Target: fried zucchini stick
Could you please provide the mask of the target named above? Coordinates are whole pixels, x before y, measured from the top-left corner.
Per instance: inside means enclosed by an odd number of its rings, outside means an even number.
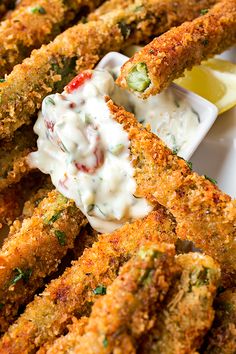
[[[194,0],[179,0],[175,1],[171,0],[159,0],[157,6],[156,11],[158,11],[160,23],[157,26],[157,32],[155,32],[155,35],[159,35],[165,32],[171,28],[171,27],[179,25],[186,21],[192,20],[200,15],[202,11],[214,5],[218,0],[202,0],[198,1]],[[142,2],[138,3],[137,1],[133,0],[107,0],[99,7],[88,16],[88,20],[97,20],[101,16],[110,11],[114,9],[125,9],[131,4],[136,3],[136,7],[142,6]],[[150,0],[153,2],[156,0]]]
[[[7,19],[0,24],[0,69],[1,77],[4,78],[4,74],[10,73],[14,66],[30,55],[32,49],[39,48],[42,44],[47,43],[52,40],[63,30],[70,25],[72,20],[78,15],[79,11],[84,8],[92,10],[102,2],[102,0],[88,0],[84,1],[78,0],[68,0],[64,1],[60,0],[32,0],[21,4],[15,9]]]
[[[43,199],[35,210],[32,217],[24,220],[20,229],[15,234],[11,233],[10,237],[6,239],[0,251],[0,303],[2,304],[0,312],[0,332],[5,331],[17,314],[20,306],[26,304],[32,297],[36,290],[42,286],[44,278],[56,270],[62,258],[66,253],[68,249],[73,248],[75,239],[79,232],[81,227],[86,223],[84,216],[75,206],[73,202],[66,199],[56,191],[52,191]]]
[[[36,135],[34,134],[32,125],[28,126],[24,126],[20,129],[16,131],[12,139],[13,140],[5,140],[0,141],[0,191],[1,191],[12,184],[19,182],[22,177],[28,174],[31,169],[27,162],[27,155],[31,152],[36,148]]]
[[[141,339],[147,333],[155,318],[156,312],[160,309],[161,305],[172,282],[179,270],[174,261],[173,247],[163,244],[152,244],[148,243],[141,247],[137,254],[130,259],[121,269],[118,276],[108,288],[106,294],[95,302],[89,319],[88,324],[85,328],[85,334],[79,338],[76,334],[74,345],[67,348],[70,352],[83,354],[102,353],[135,353]],[[47,354],[60,353],[65,353],[65,348],[54,348],[54,350],[49,350]]]
[[[158,313],[155,325],[148,336],[145,337],[143,342],[140,347],[138,352],[144,354],[153,354],[157,353],[168,354],[182,354],[195,353],[200,346],[204,336],[211,326],[214,317],[213,302],[216,291],[220,278],[220,269],[212,259],[208,256],[196,253],[189,253],[177,256],[176,261],[182,268],[182,273],[180,278],[170,290],[160,312]]]
[[[101,235],[98,241],[90,248],[85,250],[82,256],[74,263],[72,267],[67,269],[61,277],[51,282],[40,296],[35,297],[34,301],[26,307],[25,311],[13,325],[9,329],[0,341],[0,353],[9,353],[32,352],[47,342],[52,342],[55,338],[63,333],[67,325],[71,323],[74,316],[81,317],[90,313],[91,305],[99,296],[100,291],[111,284],[116,277],[120,266],[131,257],[145,240],[156,242],[165,242],[174,243],[176,239],[175,230],[175,223],[170,216],[160,207],[158,211],[154,211],[146,218],[126,225],[111,234]]]
[[[83,24],[82,23],[70,28],[56,37],[54,41],[32,52],[31,56],[15,67],[4,83],[0,83],[0,138],[12,135],[15,130],[25,123],[29,123],[32,117],[40,107],[44,97],[50,93],[60,91],[76,74],[85,69],[93,68],[98,61],[109,51],[118,51],[131,44],[136,44],[147,40],[153,35],[160,33],[173,23],[169,17],[162,15],[163,9],[160,12],[159,0],[138,1],[125,9],[115,10],[103,16],[98,20]],[[194,7],[192,1],[185,9],[190,17],[191,11],[194,18],[203,5],[209,4],[212,0],[197,1]],[[185,12],[178,12],[178,22],[185,20]],[[171,1],[171,3],[175,10],[175,2]],[[176,17],[174,16],[172,21],[177,22]]]
[[[187,162],[176,155],[155,135],[147,130],[135,119],[134,115],[115,105],[109,100],[108,106],[114,119],[123,126],[123,129],[129,134],[131,159],[135,170],[134,176],[137,184],[136,196],[146,197],[148,201],[155,203],[155,201],[166,207],[173,215],[176,219],[177,223],[177,234],[180,238],[192,240],[198,248],[202,248],[202,250],[220,263],[222,271],[222,278],[225,286],[236,284],[236,200],[231,200],[231,197],[220,191],[218,187],[205,177],[199,175],[191,170]]]
[[[215,302],[216,313],[213,325],[207,337],[206,344],[205,342],[206,348],[204,351],[204,354],[234,354],[236,351],[236,289],[235,288],[231,289],[228,289],[218,296]]]
[[[236,4],[235,0],[222,0],[211,9],[204,15],[191,22],[187,22],[176,28],[171,29],[170,31],[155,39],[132,57],[128,62],[123,65],[120,76],[118,77],[117,82],[122,88],[126,88],[138,94],[143,98],[159,93],[171,83],[175,79],[182,75],[185,69],[191,69],[194,65],[198,65],[203,60],[215,54],[219,54],[226,49],[236,43]]]

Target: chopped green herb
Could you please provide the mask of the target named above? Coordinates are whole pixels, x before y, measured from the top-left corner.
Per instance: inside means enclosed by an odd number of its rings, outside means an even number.
[[[59,63],[57,58],[54,57],[50,60],[51,68],[56,74],[61,75],[61,80],[59,81],[55,81],[54,86],[54,90],[55,92],[59,92],[63,91],[64,86],[69,83],[71,79],[77,74],[75,69],[76,65],[76,62],[78,58],[76,57],[68,58],[70,57],[64,57],[60,58],[60,62]]]
[[[89,206],[88,204],[87,212],[88,214],[92,211],[94,210],[95,204],[90,204]]]
[[[123,150],[124,149],[124,145],[122,144],[119,144],[115,145],[116,146],[110,148],[110,152],[114,155],[116,156],[120,154]]]
[[[136,6],[134,10],[134,12],[137,12],[143,9],[143,5],[138,5],[140,6]]]
[[[173,154],[176,155],[177,155],[177,154],[179,150],[176,146],[172,151]]]
[[[120,21],[118,24],[119,30],[120,28],[121,33],[125,40],[126,39],[129,37],[129,36],[131,32],[131,31],[130,27],[123,21]]]
[[[10,285],[15,285],[16,283],[22,279],[23,280],[26,282],[28,282],[29,279],[32,274],[32,269],[26,269],[25,271],[21,270],[23,269],[18,268],[14,269],[14,271],[15,274],[12,280],[10,281]]]
[[[207,176],[208,175],[204,175],[205,178],[214,184],[217,184],[217,181],[216,180],[212,178]]]
[[[139,251],[137,255],[139,255],[137,256],[144,260],[148,257],[151,257],[149,258],[154,259],[160,257],[162,254],[162,252],[160,252],[155,249],[155,250],[148,248],[142,247]]]
[[[2,303],[0,303],[0,311],[4,306],[4,304]]]
[[[50,97],[48,97],[45,99],[45,103],[48,104],[50,104],[55,105],[55,101]]]
[[[60,230],[54,230],[54,233],[57,238],[59,243],[61,246],[65,246],[66,244],[66,236],[65,232],[64,232]]]
[[[203,15],[207,14],[209,10],[207,9],[202,9],[200,12],[201,15]]]
[[[103,216],[106,216],[106,214],[102,211],[98,205],[95,205],[95,206]]]
[[[92,121],[91,115],[87,114],[85,114],[84,119],[84,120],[86,124],[90,124]]]
[[[0,78],[0,83],[2,83],[6,81],[4,78]]]
[[[181,107],[180,106],[179,102],[176,98],[174,101],[174,102],[177,108]]]
[[[195,109],[191,107],[191,111],[197,116],[198,122],[199,124],[201,121],[200,116],[198,112],[195,110],[193,110]]]
[[[151,283],[152,278],[154,270],[152,269],[146,269],[140,277],[139,280],[139,284],[148,285]]]
[[[67,203],[68,199],[64,196],[65,195],[59,194],[57,198],[57,203],[61,205],[62,205],[66,203]]]
[[[97,295],[105,295],[106,293],[106,287],[102,285],[100,285],[96,287],[93,291],[94,294]]]
[[[135,65],[129,73],[127,77],[127,83],[129,87],[135,91],[139,92],[143,92],[150,85],[151,81],[148,75],[148,72],[147,67],[145,63],[137,63],[139,64]]]
[[[108,344],[108,338],[107,340],[106,335],[103,340],[103,347],[106,348],[107,348]]]
[[[62,213],[62,211],[59,211],[55,213],[50,219],[46,218],[44,219],[44,223],[47,224],[52,224],[57,220],[59,219]]]
[[[171,137],[172,143],[173,151],[177,151],[178,153],[179,149],[179,148],[177,144],[176,137],[172,134],[171,133]]]
[[[192,170],[193,164],[192,166],[192,162],[188,161],[186,161],[187,164],[190,169]]]
[[[191,273],[190,278],[190,284],[192,289],[192,286],[200,287],[201,286],[208,285],[209,283],[209,273],[210,269],[205,267],[201,268],[203,269],[196,269]]]
[[[46,10],[41,6],[36,6],[31,9],[31,13],[46,14]]]

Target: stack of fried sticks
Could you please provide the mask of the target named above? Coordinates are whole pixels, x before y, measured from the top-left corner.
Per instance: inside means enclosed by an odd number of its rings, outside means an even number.
[[[133,116],[107,98],[107,104],[114,118],[130,136],[130,157],[134,166],[138,197],[145,197],[155,208],[146,218],[125,225],[113,233],[99,236],[86,225],[87,221],[72,201],[66,199],[55,190],[48,179],[36,171],[32,171],[27,163],[27,154],[36,148],[32,125],[43,99],[47,94],[61,90],[75,75],[85,69],[92,69],[108,51],[121,51],[131,44],[147,44],[145,48],[125,64],[118,80],[119,84],[145,97],[160,91],[188,68],[236,43],[236,0],[190,0],[109,0],[98,7],[103,1],[57,0],[21,0],[11,12],[12,1],[2,0],[0,4],[0,14],[3,18],[0,24],[0,174],[0,220],[3,230],[11,226],[0,252],[0,332],[4,334],[0,341],[0,353],[137,353],[193,353],[199,350],[204,353],[234,353],[236,349],[236,295],[234,287],[236,283],[236,202],[222,192],[209,180],[193,172],[185,161],[174,154],[154,135],[142,127]],[[178,239],[193,241],[204,253],[177,254],[175,245]],[[66,269],[65,259],[69,257],[69,250],[73,250],[72,265]],[[144,84],[136,87],[135,78],[140,72]]]

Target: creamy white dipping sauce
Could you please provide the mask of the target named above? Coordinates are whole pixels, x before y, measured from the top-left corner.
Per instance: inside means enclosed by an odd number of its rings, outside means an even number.
[[[190,106],[186,97],[179,96],[170,88],[155,96],[152,96],[145,100],[140,99],[135,95],[125,90],[121,91],[117,86],[112,98],[115,102],[124,106],[128,110],[134,113],[139,122],[146,126],[150,126],[151,131],[163,140],[169,148],[180,156],[181,156],[186,149],[195,133],[200,123],[200,115]],[[111,70],[115,79],[119,75],[120,67]]]
[[[113,119],[105,101],[105,95],[113,95],[115,88],[114,80],[108,71],[93,71],[92,76],[87,78],[84,84],[70,92],[65,91],[61,94],[50,95],[44,99],[41,112],[34,127],[34,131],[39,137],[37,142],[38,151],[30,154],[29,160],[31,165],[37,167],[43,172],[51,175],[52,181],[56,188],[66,197],[74,200],[76,204],[87,217],[92,226],[99,232],[111,232],[126,222],[146,215],[153,209],[144,198],[135,198],[136,183],[133,177],[134,171],[130,159],[128,134],[123,130],[122,126]]]
[[[76,204],[87,217],[92,226],[99,232],[111,232],[126,222],[146,215],[153,209],[144,198],[135,198],[136,183],[133,177],[134,171],[130,159],[128,134],[123,130],[122,126],[113,119],[105,101],[105,96],[109,95],[115,103],[122,105],[128,110],[134,113],[138,120],[145,125],[149,124],[152,131],[165,141],[168,146],[176,152],[181,153],[190,140],[199,124],[199,117],[191,108],[184,99],[176,98],[171,90],[166,90],[161,94],[143,101],[132,94],[117,87],[111,74],[106,70],[86,71],[80,78],[85,74],[85,79],[79,87],[75,87],[69,92],[70,83],[63,93],[51,95],[44,99],[41,112],[33,129],[38,136],[38,151],[30,154],[29,161],[31,165],[38,168],[43,172],[51,175],[52,181],[56,188],[65,196],[74,200]]]

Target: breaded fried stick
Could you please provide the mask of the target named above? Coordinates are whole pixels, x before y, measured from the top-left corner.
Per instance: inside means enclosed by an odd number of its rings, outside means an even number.
[[[66,253],[68,249],[73,248],[75,239],[79,232],[81,227],[86,223],[84,216],[75,206],[73,202],[68,200],[57,192],[52,190],[41,202],[35,210],[32,217],[24,220],[21,227],[15,234],[11,233],[4,243],[0,252],[0,301],[1,305],[0,314],[0,332],[5,331],[10,323],[14,320],[18,312],[19,307],[30,301],[35,291],[43,285],[43,279],[56,270],[62,258]]]
[[[215,306],[216,312],[214,321],[211,329],[207,337],[206,344],[205,342],[206,348],[204,351],[204,354],[236,354],[236,288],[231,288],[233,289],[228,289],[218,296],[215,302]]]
[[[149,40],[151,35],[158,34],[177,21],[182,22],[185,20],[185,11],[177,12],[176,16],[168,17],[166,13],[162,16],[163,10],[159,5],[160,0],[155,0],[141,1],[137,0],[135,4],[128,7],[124,10],[116,10],[105,15],[98,20],[72,27],[56,37],[54,41],[32,52],[30,58],[24,60],[22,64],[16,66],[7,78],[5,82],[0,83],[0,138],[12,135],[15,130],[25,123],[29,123],[32,117],[40,107],[43,99],[47,95],[52,92],[60,91],[76,74],[85,69],[93,68],[98,61],[109,51],[118,51],[130,44],[134,44]],[[184,2],[188,18],[192,16],[195,17],[203,6],[205,6],[215,0],[202,0],[193,2],[185,1]],[[172,6],[176,11],[175,2],[171,0]]]
[[[60,0],[30,0],[19,5],[5,21],[1,22],[0,27],[0,74],[3,79],[5,74],[10,73],[14,66],[19,63],[31,53],[32,49],[37,48],[53,39],[63,30],[69,25],[82,8],[92,10],[102,2],[102,0],[88,0],[84,1],[78,0],[68,0],[64,1]]]
[[[199,175],[191,170],[187,162],[176,155],[155,135],[144,128],[135,118],[133,114],[129,113],[113,104],[110,99],[108,106],[114,119],[123,126],[123,129],[129,134],[130,144],[130,157],[135,170],[135,178],[137,185],[136,196],[146,197],[149,202],[157,202],[166,207],[173,215],[176,219],[177,223],[177,233],[180,238],[188,239],[194,242],[197,247],[202,248],[204,252],[219,262],[222,270],[222,280],[226,287],[236,283],[236,200],[231,200],[231,197],[220,191],[218,187],[205,177]]]
[[[157,31],[154,35],[159,35],[165,32],[171,28],[171,27],[179,25],[185,21],[192,20],[197,17],[205,10],[209,8],[215,4],[218,0],[202,0],[198,1],[194,0],[179,0],[175,1],[171,0],[158,0],[156,11],[158,12],[159,16],[159,21]],[[141,1],[139,5],[138,2],[134,0],[107,0],[99,7],[88,16],[88,20],[97,20],[101,16],[108,12],[118,8],[122,9],[126,9],[130,4],[136,3],[136,9],[143,5]],[[150,0],[153,2],[156,0]]]
[[[158,211],[154,211],[146,218],[126,225],[111,234],[101,235],[98,241],[90,248],[85,250],[82,256],[74,263],[72,267],[67,269],[61,277],[51,282],[40,296],[35,297],[34,301],[26,307],[25,311],[13,325],[9,329],[0,341],[0,353],[8,353],[33,352],[42,345],[48,342],[52,342],[55,338],[63,333],[67,325],[72,322],[73,316],[81,317],[90,313],[91,305],[105,290],[107,286],[111,284],[116,277],[120,266],[131,257],[145,240],[156,242],[167,242],[172,243],[176,241],[175,228],[175,224],[170,215],[160,208]]]
[[[181,266],[182,270],[181,276],[170,290],[160,312],[158,313],[155,325],[151,330],[149,335],[145,337],[138,351],[141,354],[153,354],[157,353],[168,354],[182,354],[195,353],[200,346],[205,335],[212,323],[214,316],[214,311],[212,306],[215,294],[220,278],[220,269],[210,257],[197,253],[187,253],[189,254],[180,255],[176,258],[176,262]]]
[[[5,139],[0,142],[0,191],[1,191],[12,184],[19,182],[21,178],[29,173],[32,168],[28,165],[27,160],[27,155],[35,149],[36,145],[36,136],[33,131],[33,126],[31,125],[29,126],[24,126],[20,129],[16,131],[12,139],[10,140]]]
[[[176,28],[174,28],[160,37],[155,39],[132,57],[128,62],[123,65],[120,76],[118,77],[117,82],[122,88],[126,88],[136,93],[144,99],[151,95],[158,93],[168,86],[172,81],[182,75],[185,69],[190,69],[208,57],[220,53],[229,47],[236,43],[236,4],[235,0],[222,0],[211,9],[204,15],[191,22],[187,22]]]
[[[87,326],[85,328],[85,334],[81,337],[76,336],[74,346],[69,348],[71,353],[89,354],[96,353],[135,353],[140,341],[152,325],[157,311],[159,310],[173,279],[179,270],[174,261],[173,250],[175,249],[165,244],[145,244],[121,269],[118,276],[108,288],[107,293],[94,304]],[[58,353],[65,353],[64,348],[59,348],[53,351],[49,350],[47,354]]]

